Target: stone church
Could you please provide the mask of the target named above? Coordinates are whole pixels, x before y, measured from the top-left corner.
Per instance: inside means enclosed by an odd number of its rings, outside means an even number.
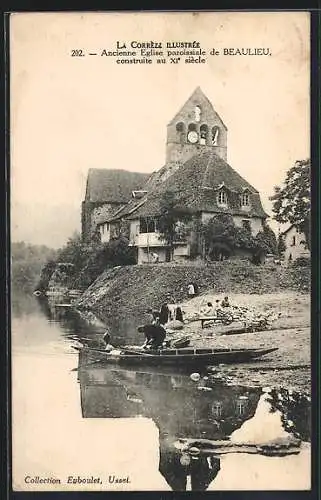
[[[101,170],[91,169],[88,175],[86,195],[82,208],[83,236],[87,240],[95,231],[100,234],[101,241],[107,241],[119,233],[119,228],[125,224],[129,227],[129,244],[137,249],[137,263],[151,262],[151,255],[159,261],[185,259],[195,255],[195,245],[198,235],[190,231],[189,237],[182,241],[178,241],[171,256],[165,241],[161,239],[157,226],[162,198],[166,192],[172,192],[181,210],[191,214],[194,220],[204,223],[219,213],[231,214],[236,225],[250,227],[253,235],[257,234],[262,228],[267,216],[262,206],[259,192],[235,171],[227,162],[227,127],[199,86],[167,125],[166,163],[160,170],[149,175],[123,171]],[[201,249],[196,249],[196,255]]]

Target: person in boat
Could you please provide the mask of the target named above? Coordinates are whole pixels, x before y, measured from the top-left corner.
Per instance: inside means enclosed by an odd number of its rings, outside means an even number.
[[[107,329],[103,337],[103,340],[105,344],[105,350],[109,352],[110,351],[114,349],[114,348],[110,342],[111,338],[110,332]]]
[[[142,326],[138,327],[138,333],[144,333],[145,337],[145,342],[142,347],[144,348],[156,350],[162,347],[165,340],[166,335],[166,331],[162,324],[149,324]]]
[[[225,296],[221,303],[221,305],[223,308],[228,307],[230,307],[230,304],[228,296]]]

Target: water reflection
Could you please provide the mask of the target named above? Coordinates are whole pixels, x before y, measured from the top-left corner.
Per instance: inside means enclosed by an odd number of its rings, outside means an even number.
[[[188,375],[173,373],[163,373],[159,370],[136,370],[97,365],[83,366],[80,356],[78,378],[80,385],[82,414],[84,418],[112,418],[142,416],[153,419],[159,429],[160,449],[160,459],[159,470],[173,490],[206,490],[220,470],[220,454],[228,452],[229,439],[235,430],[240,429],[244,422],[254,417],[262,392],[262,388],[251,388],[213,383],[206,378],[197,383],[193,382]],[[296,436],[299,436],[298,428],[309,429],[308,401],[302,397],[301,404],[306,410],[290,414],[295,421]],[[269,411],[281,411],[283,423],[288,422],[289,408],[283,395],[283,405],[276,406],[274,392],[268,395],[270,402]],[[194,455],[192,447],[187,453],[179,443],[189,440],[199,445],[208,441],[213,448],[208,452],[204,449]],[[290,448],[287,443],[287,452],[280,451],[279,455],[290,453]],[[248,448],[248,453],[254,453],[256,448]],[[299,437],[307,438],[307,431]],[[291,395],[294,402],[298,396]]]
[[[24,316],[33,314],[38,313],[40,305],[38,300],[34,296],[29,294],[17,293],[13,290],[11,292],[11,307],[12,313],[15,318],[20,318]],[[43,313],[48,317],[46,312]]]
[[[243,432],[246,426],[253,428],[253,423],[267,436],[265,426],[269,416],[277,415],[270,437],[273,441],[276,431],[282,431],[283,438],[293,437],[306,441],[310,441],[310,402],[304,395],[285,390],[271,390],[263,392],[261,388],[253,388],[219,383],[209,376],[193,382],[188,374],[171,369],[127,369],[116,365],[110,366],[98,364],[84,365],[79,357],[78,376],[80,395],[81,414],[84,419],[101,418],[110,419],[144,417],[153,420],[159,431],[159,471],[173,490],[204,490],[221,480],[217,477],[224,469],[222,457],[229,453],[243,453],[236,458],[241,461],[245,453],[264,453],[257,448],[258,437],[248,434],[245,440],[247,447],[240,447],[237,443],[230,447],[238,433]],[[46,346],[46,351],[59,339],[61,348],[65,342],[66,349],[59,349],[59,356],[65,354],[74,342],[97,346],[102,344],[102,334],[107,327],[90,312],[77,311],[69,304],[62,307],[59,300],[37,300],[30,297],[15,303],[13,308],[15,317],[19,318],[25,314],[38,318],[36,322],[16,322],[16,342],[21,344],[23,338],[30,352],[31,341]],[[113,336],[122,339],[125,332],[113,331]],[[292,448],[288,446],[286,453],[299,453],[300,449]],[[134,339],[126,337],[126,342],[130,343]]]

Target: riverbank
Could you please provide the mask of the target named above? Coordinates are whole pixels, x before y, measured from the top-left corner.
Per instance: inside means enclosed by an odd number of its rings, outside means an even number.
[[[91,310],[108,325],[112,319],[130,318],[134,329],[143,322],[147,307],[158,309],[163,302],[180,304],[187,317],[194,311],[199,311],[201,303],[209,301],[213,302],[227,294],[232,303],[249,307],[261,312],[273,311],[279,316],[271,325],[269,330],[258,332],[233,335],[222,335],[222,327],[201,329],[200,321],[186,322],[183,332],[189,335],[194,346],[226,347],[278,347],[277,351],[265,357],[254,365],[243,365],[219,367],[218,373],[213,373],[216,378],[225,377],[226,381],[256,385],[268,385],[288,387],[309,393],[311,381],[310,372],[310,302],[309,288],[310,271],[308,267],[297,268],[293,266],[286,268],[274,265],[254,266],[247,262],[239,261],[215,262],[209,265],[177,265],[173,264],[130,266],[115,268],[104,273],[89,287],[78,302],[77,306],[81,309]],[[191,300],[187,300],[187,284],[191,281],[197,282],[201,293]]]
[[[202,329],[199,321],[190,322],[184,326],[184,332],[189,335],[193,345],[222,348],[245,348],[249,347],[260,348],[278,347],[278,350],[253,363],[238,365],[223,365],[213,370],[213,376],[219,380],[253,386],[259,385],[263,386],[284,387],[294,390],[310,393],[311,378],[310,367],[310,294],[297,294],[293,292],[287,291],[260,295],[236,294],[229,295],[231,303],[251,307],[263,312],[273,311],[281,315],[271,324],[270,329],[258,332],[224,335],[224,328],[217,326],[209,326]],[[201,302],[206,301],[212,301],[218,296],[212,293],[208,293],[201,297],[198,297],[181,305],[187,314],[199,309]]]
[[[210,264],[200,263],[181,264],[169,263],[150,265],[139,265],[116,267],[103,273],[84,293],[77,303],[77,307],[93,310],[103,320],[107,322],[110,318],[131,316],[136,317],[143,316],[147,308],[159,309],[162,303],[181,303],[187,300],[187,287],[190,282],[197,283],[200,297],[208,293],[220,294],[241,293],[250,295],[275,293],[285,291],[293,291],[299,293],[308,293],[310,285],[310,267],[285,267],[268,264],[261,266],[256,266],[247,261],[234,261],[214,262]]]

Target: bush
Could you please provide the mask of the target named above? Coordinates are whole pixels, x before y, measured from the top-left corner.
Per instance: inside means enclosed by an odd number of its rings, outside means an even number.
[[[234,254],[238,250],[243,250],[251,253],[253,258],[253,263],[260,264],[262,260],[262,255],[269,253],[276,254],[277,243],[276,236],[269,226],[265,224],[260,232],[253,236],[250,224],[244,227],[237,227],[232,216],[228,214],[217,214],[200,228],[204,239],[206,252],[207,256],[214,260],[221,260],[222,256],[227,258]]]
[[[136,262],[133,248],[129,246],[129,240],[123,236],[113,239],[109,242],[104,244],[100,243],[85,243],[81,240],[80,235],[76,234],[73,238],[70,238],[65,246],[58,251],[56,261],[50,261],[43,267],[38,285],[41,290],[47,289],[51,276],[54,284],[65,285],[72,288],[86,288],[103,272],[109,268],[120,265],[130,265]],[[72,265],[62,269],[63,263]]]
[[[34,245],[23,242],[13,242],[11,246],[12,263],[11,264],[11,283],[13,292],[16,293],[23,292],[28,293],[32,293],[35,289],[36,284],[41,270],[45,263],[55,259],[56,251],[44,245]]]
[[[309,257],[300,257],[293,261],[292,266],[295,267],[307,267],[311,265],[311,258]]]

